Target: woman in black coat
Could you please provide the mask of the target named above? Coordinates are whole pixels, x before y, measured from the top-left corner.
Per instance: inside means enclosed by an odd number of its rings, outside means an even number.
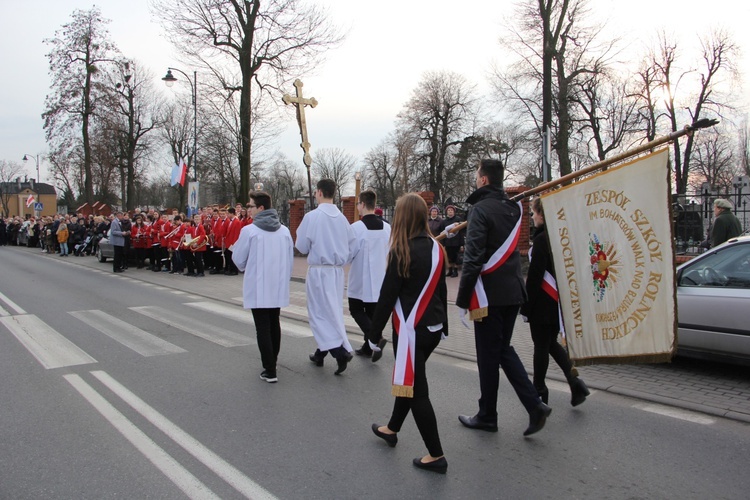
[[[521,309],[521,315],[528,318],[534,347],[533,362],[534,375],[533,383],[544,403],[548,403],[548,390],[545,381],[551,355],[564,373],[571,390],[571,405],[576,406],[584,402],[589,393],[587,386],[577,375],[577,371],[573,368],[566,349],[556,341],[561,328],[553,261],[550,253],[548,236],[545,226],[541,198],[537,197],[531,202],[531,213],[535,228],[526,285],[528,299]],[[554,282],[554,291],[551,290]]]
[[[391,247],[388,257],[388,264],[368,337],[373,353],[373,362],[381,358],[384,344],[382,333],[394,309],[394,350],[396,354],[392,393],[396,396],[390,420],[386,426],[372,425],[372,431],[392,447],[396,446],[398,439],[397,435],[410,410],[428,451],[428,455],[412,460],[415,467],[444,474],[448,467],[442,449],[435,414],[430,400],[425,368],[427,360],[442,338],[448,334],[447,306],[447,290],[445,280],[445,256],[443,248],[430,234],[427,222],[427,205],[419,195],[410,192],[397,200],[391,231]]]

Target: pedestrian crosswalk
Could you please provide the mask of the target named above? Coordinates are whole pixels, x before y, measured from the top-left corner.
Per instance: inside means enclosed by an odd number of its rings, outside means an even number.
[[[180,336],[170,337],[171,343],[158,335],[164,325],[224,348],[230,348],[256,344],[253,318],[251,312],[238,305],[209,301],[182,302],[171,308],[151,306],[137,306],[112,311],[94,310],[80,310],[67,313],[74,318],[110,340],[144,357],[164,356],[187,353],[186,347],[194,344],[180,345]],[[52,369],[99,362],[69,339],[65,331],[58,331],[36,315],[27,312],[5,301],[6,308],[0,309],[0,322],[33,356],[45,369]],[[294,338],[312,337],[309,326],[298,321],[282,317],[281,322],[282,335]],[[227,319],[242,325],[235,328],[227,327]],[[134,321],[134,313],[141,317],[144,321]]]

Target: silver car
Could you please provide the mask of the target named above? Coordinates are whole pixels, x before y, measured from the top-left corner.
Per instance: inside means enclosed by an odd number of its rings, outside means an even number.
[[[110,242],[108,237],[109,235],[108,230],[104,237],[99,240],[96,256],[100,262],[106,262],[107,258],[114,258],[114,251],[113,246]]]
[[[678,354],[693,357],[719,360],[750,365],[750,236],[742,236],[730,240],[677,267],[678,341]]]

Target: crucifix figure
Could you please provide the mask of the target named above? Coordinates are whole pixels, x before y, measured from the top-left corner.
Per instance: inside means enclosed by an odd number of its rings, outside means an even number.
[[[312,162],[311,156],[309,152],[310,146],[308,139],[306,122],[304,108],[308,105],[312,108],[316,107],[318,103],[315,98],[304,98],[302,92],[303,83],[297,78],[293,84],[296,89],[296,97],[285,94],[282,99],[285,104],[292,104],[295,106],[297,119],[300,129],[302,141],[300,145],[304,152],[303,161],[307,169],[308,185],[310,196],[310,209],[312,209],[314,204],[311,183],[310,167]]]

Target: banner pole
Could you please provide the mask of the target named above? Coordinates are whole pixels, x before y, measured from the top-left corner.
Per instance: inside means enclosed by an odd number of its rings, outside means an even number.
[[[696,130],[714,126],[720,122],[714,119],[701,119],[690,125],[686,125],[683,129],[658,138],[612,157],[601,161],[577,171],[571,173],[554,180],[541,184],[533,188],[518,194],[510,198],[513,201],[518,201],[522,199],[547,190],[593,172],[600,170],[631,157],[650,150],[656,147],[673,141],[685,135],[691,134]],[[465,228],[469,222],[465,221],[458,224],[449,231],[455,233]],[[439,241],[445,238],[445,235],[442,233],[434,238]]]

